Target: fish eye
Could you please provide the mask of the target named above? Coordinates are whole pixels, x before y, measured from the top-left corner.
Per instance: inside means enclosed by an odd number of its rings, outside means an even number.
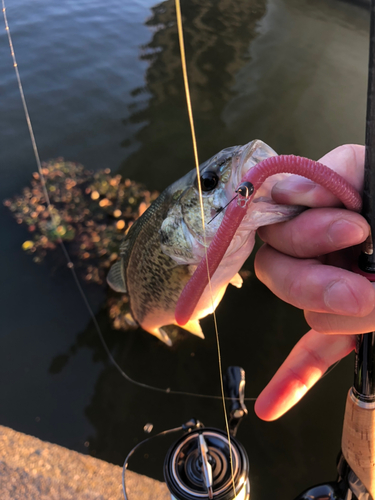
[[[210,171],[206,171],[208,172],[205,172],[201,175],[200,180],[202,191],[206,192],[211,191],[218,185],[219,179],[218,175],[214,172]]]

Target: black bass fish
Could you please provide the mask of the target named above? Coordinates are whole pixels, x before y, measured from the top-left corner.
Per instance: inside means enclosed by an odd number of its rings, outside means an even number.
[[[184,287],[204,255],[220,224],[227,204],[234,198],[241,179],[248,170],[261,161],[276,154],[268,145],[258,139],[244,145],[226,148],[200,166],[200,180],[193,170],[164,190],[143,215],[133,224],[120,246],[120,260],[112,266],[107,278],[108,283],[115,291],[128,294],[132,318],[142,328],[167,344],[172,344],[163,326],[176,324],[174,314],[177,301]],[[301,207],[278,205],[273,202],[270,195],[271,189],[275,182],[286,174],[282,174],[270,178],[263,184],[233,239],[218,270],[211,280],[211,287],[206,287],[192,318],[183,328],[200,337],[205,338],[198,320],[213,312],[221,300],[229,283],[239,288],[243,282],[238,272],[254,247],[256,228],[289,219],[301,212]],[[205,236],[203,232],[198,189],[198,181],[202,186],[205,224]]]

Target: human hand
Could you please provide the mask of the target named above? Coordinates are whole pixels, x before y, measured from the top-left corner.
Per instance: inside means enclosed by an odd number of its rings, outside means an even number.
[[[369,227],[363,216],[337,207],[341,205],[335,197],[319,186],[301,177],[294,176],[275,184],[272,193],[273,198],[277,203],[296,204],[313,207],[290,221],[260,228],[257,233],[265,243],[257,253],[255,261],[255,270],[258,277],[270,290],[283,300],[304,310],[306,320],[312,329],[299,341],[256,401],[255,411],[262,420],[274,420],[280,417],[302,398],[331,365],[352,351],[355,345],[355,334],[364,333],[375,330],[375,287],[365,278],[348,270],[355,257],[355,249],[350,248],[363,242],[369,234]],[[323,157],[320,161],[340,174],[361,192],[363,187],[364,161],[364,146],[346,145],[335,149]]]

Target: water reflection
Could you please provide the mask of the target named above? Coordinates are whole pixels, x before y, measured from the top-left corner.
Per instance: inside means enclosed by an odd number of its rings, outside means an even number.
[[[201,162],[227,146],[236,144],[239,138],[231,134],[220,115],[234,94],[232,89],[236,74],[249,60],[249,46],[256,37],[258,24],[266,12],[266,0],[253,0],[234,2],[229,0],[208,1],[193,0],[182,4],[185,43],[189,80]],[[191,136],[187,115],[175,16],[174,0],[169,0],[152,7],[152,16],[146,23],[154,33],[151,41],[142,47],[141,58],[150,62],[145,75],[146,85],[132,90],[140,109],[132,110],[129,122],[143,125],[136,135],[136,139],[140,145],[139,149],[122,164],[121,170],[126,176],[147,182],[161,190],[193,167]],[[138,98],[146,94],[147,100],[142,102]]]
[[[317,159],[336,146],[346,143],[364,143],[365,105],[367,81],[368,39],[369,22],[367,9],[358,7],[355,2],[346,3],[335,0],[276,0],[268,3],[267,13],[262,21],[262,35],[251,44],[249,61],[235,76],[234,96],[224,110],[222,116],[229,130],[237,130],[237,140],[246,141],[248,136],[256,136],[268,143],[279,153],[293,153]]]

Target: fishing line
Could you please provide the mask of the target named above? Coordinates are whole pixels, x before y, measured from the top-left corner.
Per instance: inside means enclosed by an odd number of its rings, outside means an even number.
[[[97,320],[88,300],[75,270],[74,264],[70,258],[69,254],[63,241],[59,236],[55,239],[60,245],[67,262],[67,266],[71,271],[74,280],[99,337],[109,359],[123,377],[129,382],[140,387],[162,393],[192,397],[218,400],[222,400],[222,396],[205,394],[161,388],[137,381],[130,377],[119,365],[112,354],[105,340]],[[6,13],[5,0],[2,0],[2,11],[10,49],[24,112],[26,119],[35,158],[48,210],[54,230],[57,228],[55,217],[46,186],[45,178],[42,170],[40,158],[27,105],[19,72],[9,26]],[[243,398],[248,401],[254,401],[258,398]]]
[[[124,461],[123,467],[122,470],[122,486],[124,498],[124,500],[128,500],[128,497],[126,491],[125,476],[128,463],[129,459],[138,448],[147,442],[154,439],[155,438],[167,435],[168,434],[180,431],[185,430],[185,426],[180,426],[180,427],[169,429],[161,432],[153,436],[151,436],[145,439],[136,445],[128,454]]]
[[[320,381],[328,375],[337,367],[341,360],[339,360],[336,362],[327,369],[322,375],[319,380]]]
[[[217,210],[217,212],[211,219],[207,224],[207,225],[211,223],[228,205],[238,197],[238,194],[237,194],[224,206]]]
[[[175,0],[178,33],[185,92],[191,131],[197,177],[197,181],[199,197],[203,236],[204,249],[207,273],[208,282],[210,294],[214,325],[217,349],[220,385],[225,423],[229,447],[229,457],[234,495],[236,496],[234,473],[233,466],[231,441],[224,389],[221,353],[217,320],[215,311],[211,280],[207,255],[207,248],[205,222],[203,198],[200,176],[199,164],[195,131],[188,79],[183,32],[180,0]]]
[[[211,218],[207,225],[211,223],[224,209],[228,207],[230,203],[231,203],[237,198],[238,198],[239,193],[240,194],[247,199],[245,200],[245,204],[248,202],[246,201],[252,193],[249,192],[249,186],[248,188],[249,183],[245,182],[243,182],[236,191],[237,194],[228,202],[225,206],[218,209],[216,214]]]

